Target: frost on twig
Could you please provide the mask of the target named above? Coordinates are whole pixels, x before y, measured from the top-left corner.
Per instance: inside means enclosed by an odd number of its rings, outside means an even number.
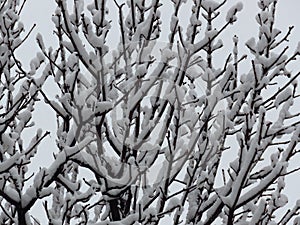
[[[244,5],[237,3],[226,11],[225,7],[230,1],[199,0],[191,1],[106,1],[92,1],[87,4],[84,0],[56,0],[56,9],[52,17],[58,46],[47,48],[40,33],[35,38],[40,49],[30,62],[27,72],[14,53],[22,41],[20,36],[25,29],[19,21],[17,1],[2,1],[0,8],[0,28],[2,32],[0,38],[1,107],[0,120],[0,224],[40,224],[34,213],[33,207],[41,200],[49,224],[163,224],[170,221],[174,224],[287,224],[292,221],[298,225],[299,202],[288,211],[289,196],[286,192],[287,176],[300,170],[292,167],[289,162],[297,158],[300,129],[299,112],[295,111],[295,105],[299,104],[298,75],[289,68],[299,55],[299,46],[290,56],[287,43],[292,31],[292,27],[284,34],[274,25],[277,0],[258,1],[259,11],[255,18],[258,26],[258,35],[243,43],[238,37],[238,33],[232,37],[232,51],[228,52],[221,67],[216,57],[225,44],[222,35],[226,34],[227,28],[239,22],[238,17]],[[55,133],[38,129],[31,135],[29,144],[24,144],[23,135],[37,126],[32,120],[38,103],[54,112],[56,128]],[[33,174],[28,174],[28,168],[40,151],[53,151],[53,157],[48,167],[42,166]],[[54,140],[51,146],[44,148],[41,144],[51,134]],[[185,25],[181,18],[187,7],[190,11],[188,21]],[[50,93],[47,88],[49,82],[52,86],[55,93]],[[242,65],[248,65],[248,71],[241,72]],[[242,45],[248,54],[240,55]],[[162,41],[167,30],[167,43]],[[171,14],[164,13],[171,9]]]

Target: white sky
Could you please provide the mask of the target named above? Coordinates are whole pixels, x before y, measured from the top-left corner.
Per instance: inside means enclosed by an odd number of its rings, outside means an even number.
[[[42,34],[44,38],[46,46],[56,45],[57,41],[55,36],[53,34],[53,29],[54,27],[51,20],[51,16],[55,9],[55,0],[27,0],[21,18],[27,31],[29,30],[32,24],[36,23],[37,25],[34,31],[24,45],[18,52],[19,57],[23,60],[23,64],[28,68],[29,62],[35,55],[38,50],[37,45],[35,41],[35,37],[38,32]],[[246,49],[242,44],[253,36],[256,36],[258,27],[254,17],[256,14],[258,9],[256,0],[243,0],[244,7],[242,12],[238,14],[238,22],[226,31],[223,37],[227,50],[232,50],[232,42],[231,40],[234,34],[238,35],[240,40],[239,44],[241,53],[247,53]],[[299,18],[300,0],[279,0],[276,26],[285,33],[290,25],[295,25],[294,31],[290,39],[291,53],[300,39],[300,22]],[[53,133],[51,137],[43,144],[37,159],[36,158],[34,169],[48,165],[51,162],[53,149],[49,149],[49,146],[54,146],[53,144],[55,140],[55,133]],[[41,127],[45,130],[54,130],[56,124],[55,117],[48,113],[52,111],[43,108],[39,108],[39,113],[35,117],[37,127]],[[290,202],[293,203],[299,196],[298,183],[299,174],[297,174],[297,178],[295,180],[295,176],[288,179],[289,182],[287,191],[290,197]],[[187,21],[189,18],[189,12],[182,12],[182,19]],[[239,1],[233,0],[228,0],[226,5],[230,6]],[[221,55],[215,59],[223,62],[226,55]],[[294,71],[300,70],[300,66],[296,67],[295,65]],[[169,2],[169,0],[163,0],[160,2]],[[168,14],[167,10],[165,13]]]

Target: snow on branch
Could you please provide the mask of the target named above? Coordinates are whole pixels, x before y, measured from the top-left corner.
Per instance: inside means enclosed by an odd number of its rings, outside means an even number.
[[[299,200],[291,208],[292,200],[286,191],[289,184],[287,176],[299,176],[299,168],[294,168],[292,163],[298,160],[300,133],[298,80],[300,73],[291,69],[300,52],[298,46],[290,53],[293,25],[283,34],[276,26],[275,19],[277,0],[258,1],[259,10],[255,18],[258,26],[258,34],[242,44],[237,34],[232,36],[232,43],[228,43],[221,37],[228,34],[228,27],[239,23],[238,17],[244,6],[240,1],[232,6],[230,1],[199,0],[191,1],[91,1],[88,6],[84,0],[55,0],[56,8],[52,16],[56,45],[50,47],[44,42],[43,33],[35,37],[39,50],[26,67],[17,56],[17,51],[27,38],[31,38],[31,30],[26,33],[20,20],[24,2],[13,0],[0,2],[0,218],[0,224],[119,224],[220,224],[278,224],[299,223]],[[44,108],[48,113],[42,117],[56,128],[47,131],[36,117]],[[40,221],[34,209],[42,204],[47,221]],[[42,155],[50,152],[53,157],[47,158],[48,166],[38,159]],[[228,53],[224,53],[223,46],[232,46]],[[248,54],[241,55],[243,46]],[[187,20],[181,17],[189,12]],[[224,63],[219,62],[223,56]]]

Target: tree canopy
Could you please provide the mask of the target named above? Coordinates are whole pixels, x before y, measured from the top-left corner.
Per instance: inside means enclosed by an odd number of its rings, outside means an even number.
[[[164,223],[198,225],[221,224],[300,224],[299,210],[300,200],[291,208],[287,208],[288,196],[285,192],[285,179],[291,174],[297,174],[299,168],[290,166],[290,162],[297,159],[299,151],[300,132],[298,72],[290,68],[300,56],[300,46],[290,46],[288,39],[292,37],[293,25],[282,32],[276,26],[278,0],[259,0],[256,21],[259,32],[245,43],[239,42],[239,30],[234,34],[228,32],[229,26],[234,26],[243,7],[242,2],[205,0],[181,1],[138,0],[118,1],[95,0],[88,2],[81,0],[57,0],[52,2],[57,6],[52,18],[57,46],[45,46],[42,33],[32,37],[31,30],[25,31],[20,16],[26,0],[0,0],[0,196],[0,224],[25,225],[46,223],[31,209],[41,203],[49,225],[79,224],[116,225],[160,224]],[[47,131],[33,120],[37,104],[52,111],[56,129]],[[39,49],[27,68],[16,53],[28,38],[34,38]],[[32,174],[28,170],[37,154],[50,151],[54,153],[49,167],[39,164],[40,169]],[[222,35],[232,36],[231,51],[224,53]],[[51,147],[40,145],[51,136],[56,138]],[[49,93],[47,85],[55,87],[56,93]],[[182,22],[184,15],[190,18],[186,24]],[[240,48],[246,48],[247,54],[240,54]],[[110,36],[116,37],[117,42],[109,41]],[[216,62],[215,57],[223,58],[223,62]],[[32,140],[27,144],[26,138],[29,134]],[[244,66],[249,69],[245,72],[240,69]],[[49,116],[45,114],[43,119],[48,120]]]

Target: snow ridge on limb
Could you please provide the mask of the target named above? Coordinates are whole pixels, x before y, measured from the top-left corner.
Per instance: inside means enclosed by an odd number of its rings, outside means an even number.
[[[292,161],[297,158],[299,138],[299,112],[295,111],[295,106],[298,102],[298,74],[290,71],[289,66],[299,57],[299,47],[290,55],[286,44],[293,28],[289,27],[285,35],[275,28],[275,16],[277,1],[258,1],[259,11],[256,17],[259,35],[242,44],[237,35],[232,36],[232,49],[225,58],[222,66],[216,62],[216,56],[225,43],[221,38],[229,26],[238,23],[238,16],[243,7],[242,3],[237,3],[225,11],[225,6],[229,1],[200,0],[190,1],[91,1],[88,6],[84,0],[56,0],[57,7],[52,18],[55,28],[54,33],[57,39],[58,46],[47,48],[40,33],[35,37],[40,50],[30,62],[28,72],[24,69],[13,52],[23,43],[20,36],[24,28],[18,21],[22,6],[18,6],[17,1],[5,1],[1,2],[0,35],[0,105],[0,224],[41,224],[35,216],[34,207],[41,199],[49,224],[163,224],[170,220],[174,224],[277,224],[298,223],[299,203],[281,217],[279,211],[285,209],[289,203],[286,193],[286,176],[299,170],[291,167]],[[32,122],[38,102],[53,111],[56,123],[56,132],[50,132],[39,129],[32,134],[32,129],[38,126]],[[38,153],[50,149],[54,154],[49,166],[42,165],[33,175],[28,172]],[[184,25],[182,15],[188,7],[192,13]],[[42,143],[50,135],[54,145],[44,147]],[[248,54],[240,56],[240,47],[245,44]],[[241,74],[241,64],[248,64],[250,69]],[[30,142],[26,145],[23,139],[27,131],[30,135]],[[54,94],[48,91],[48,84],[52,85]],[[168,42],[162,41],[165,30]],[[164,10],[172,8],[172,12],[168,15]]]

